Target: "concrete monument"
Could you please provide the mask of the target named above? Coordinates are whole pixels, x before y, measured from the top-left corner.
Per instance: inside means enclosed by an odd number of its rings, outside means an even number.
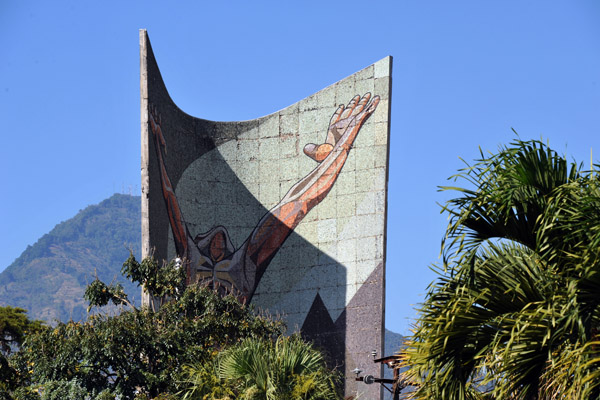
[[[142,200],[142,256],[153,254],[158,259],[182,258],[189,283],[205,284],[222,293],[234,293],[238,298],[286,319],[289,332],[300,330],[304,337],[313,341],[327,351],[331,363],[346,372],[346,394],[362,393],[362,398],[379,398],[381,390],[378,385],[357,384],[351,371],[356,367],[379,377],[381,367],[372,363],[372,350],[382,356],[384,327],[386,205],[391,77],[391,57],[386,58],[280,111],[254,120],[237,122],[216,122],[195,118],[184,113],[172,101],[162,80],[146,31],[140,32],[141,60]]]

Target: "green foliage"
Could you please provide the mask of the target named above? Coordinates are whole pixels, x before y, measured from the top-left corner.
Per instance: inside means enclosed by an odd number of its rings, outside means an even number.
[[[44,329],[44,322],[37,320],[31,321],[26,314],[26,310],[21,308],[8,306],[4,307],[0,306],[0,349],[3,354],[10,354],[13,348],[20,346],[26,334],[39,331]]]
[[[86,289],[84,294],[84,298],[89,304],[87,310],[88,314],[94,305],[100,307],[107,305],[111,302],[115,305],[126,305],[130,304],[121,284],[115,283],[108,285],[96,278]]]
[[[600,399],[600,296],[600,183],[594,172],[584,172],[539,141],[518,141],[460,172],[456,177],[470,182],[475,188],[445,187],[460,193],[460,197],[450,200],[443,209],[451,217],[443,245],[444,265],[438,271],[440,278],[431,285],[406,353],[405,363],[411,367],[404,377],[421,385],[412,397],[418,399],[518,399],[529,400],[558,399]]]
[[[85,388],[83,388],[75,379],[70,381],[49,381],[39,388],[38,391],[41,395],[41,400],[78,400],[85,399],[86,397],[97,398],[93,394],[89,395]]]
[[[92,400],[117,400],[116,396],[107,390],[97,393],[94,391],[88,391],[75,379],[68,381],[48,381],[40,385],[25,387],[19,387],[10,393],[6,391],[0,393],[0,400]]]
[[[231,296],[222,298],[208,288],[192,287],[185,292],[180,301],[173,301],[154,313],[148,309],[123,311],[120,315],[113,317],[99,315],[90,317],[86,323],[60,323],[54,329],[29,337],[24,344],[22,350],[13,359],[21,374],[29,374],[29,384],[42,383],[48,381],[69,381],[75,379],[89,392],[107,389],[128,399],[133,398],[136,390],[140,388],[143,393],[153,397],[161,393],[173,393],[178,390],[177,381],[182,365],[196,361],[209,362],[219,350],[246,337],[274,335],[280,333],[280,325],[260,316],[255,316],[249,308],[239,303]]]
[[[238,398],[251,400],[256,399],[276,400],[281,399],[299,400],[303,399],[314,400],[337,399],[341,398],[336,388],[339,376],[327,368],[322,354],[304,341],[299,336],[295,335],[290,337],[281,336],[275,340],[250,338],[233,347],[226,350],[219,356],[218,371],[220,377],[233,382],[239,392]]]
[[[0,354],[0,400],[4,399],[2,395],[14,387],[17,379],[17,374],[15,370],[10,366],[8,361],[4,355]],[[9,397],[5,395],[4,397]]]
[[[155,306],[158,301],[159,308],[167,301],[178,300],[185,291],[185,271],[174,261],[159,267],[158,263],[152,256],[145,259],[139,264],[131,251],[128,259],[123,263],[122,272],[127,278],[141,286],[143,286],[145,291],[156,301],[151,302],[151,307],[155,311]],[[89,302],[88,313],[93,306],[101,307],[107,305],[111,302],[115,305],[126,305],[132,308],[135,308],[119,283],[111,283],[109,286],[97,278],[85,289],[84,298]]]
[[[1,392],[2,400],[40,400],[40,395],[37,388],[22,387],[18,387],[11,393],[5,392]]]
[[[218,372],[218,364],[215,361],[207,363],[197,363],[193,365],[185,365],[182,369],[183,375],[182,386],[186,387],[183,394],[182,400],[212,400],[216,399],[225,400],[231,400],[236,399],[236,394],[232,385],[219,377]]]
[[[139,264],[131,252],[129,257],[123,265],[122,270],[123,275],[132,281],[143,287],[146,292],[152,297],[159,300],[161,306],[165,300],[174,299],[178,299],[185,290],[185,283],[186,277],[184,269],[179,266],[175,260],[161,267],[158,266],[158,262],[152,257],[146,258]]]
[[[26,310],[16,307],[0,307],[0,399],[6,398],[10,400],[9,392],[19,385],[20,379],[18,371],[11,365],[5,356],[10,355],[15,349],[19,349],[26,336],[41,332],[47,328],[42,321],[29,319],[26,314]]]
[[[100,306],[110,303],[131,305],[130,310],[122,311],[118,316],[91,315],[86,322],[58,323],[55,328],[44,330],[28,335],[20,351],[9,360],[20,381],[17,386],[36,390],[42,398],[77,398],[77,391],[109,398],[116,395],[124,399],[144,398],[153,399],[160,395],[166,400],[170,394],[180,391],[180,378],[184,365],[196,362],[210,364],[219,351],[246,338],[268,338],[282,333],[282,324],[253,313],[250,307],[239,303],[234,296],[222,297],[207,287],[192,286],[185,288],[183,271],[172,263],[159,267],[157,262],[150,258],[139,263],[131,256],[123,265],[123,272],[148,287],[151,295],[163,295],[164,305],[156,311],[146,308],[138,309],[129,303],[122,289],[116,284],[107,285],[97,279],[86,289],[86,297],[91,305]]]

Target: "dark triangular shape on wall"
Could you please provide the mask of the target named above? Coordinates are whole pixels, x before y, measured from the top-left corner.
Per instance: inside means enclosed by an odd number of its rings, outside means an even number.
[[[319,294],[317,293],[305,320],[301,330],[302,337],[306,340],[312,341],[315,345],[324,351],[329,357],[328,364],[332,367],[337,367],[339,370],[344,371],[345,338],[345,323],[341,322],[345,319],[341,315],[334,324],[328,311]],[[332,356],[337,354],[337,359]]]

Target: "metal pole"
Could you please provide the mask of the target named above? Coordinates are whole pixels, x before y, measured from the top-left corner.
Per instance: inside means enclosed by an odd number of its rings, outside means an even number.
[[[394,367],[393,372],[394,376],[393,395],[393,400],[399,400],[400,390],[401,392],[401,386],[399,380],[399,369]]]

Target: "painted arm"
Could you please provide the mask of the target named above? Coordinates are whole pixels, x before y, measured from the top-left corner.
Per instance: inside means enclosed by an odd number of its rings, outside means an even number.
[[[349,152],[360,129],[371,114],[375,111],[380,100],[379,96],[371,98],[371,94],[367,93],[362,98],[358,95],[353,98],[347,106],[342,105],[336,110],[331,119],[325,143],[320,145],[312,144],[307,144],[304,149],[304,153],[319,163],[317,167],[293,186],[279,203],[268,213],[262,218],[248,240],[246,257],[250,257],[256,268],[255,289],[269,263],[283,243],[308,212],[325,198],[333,186],[345,163]]]
[[[189,235],[187,228],[183,222],[183,217],[172,185],[166,170],[163,152],[166,156],[167,150],[161,127],[161,118],[155,108],[151,108],[149,113],[150,119],[150,125],[154,140],[154,143],[159,163],[162,192],[167,207],[167,211],[173,233],[177,254],[180,257],[188,258],[188,239]]]

